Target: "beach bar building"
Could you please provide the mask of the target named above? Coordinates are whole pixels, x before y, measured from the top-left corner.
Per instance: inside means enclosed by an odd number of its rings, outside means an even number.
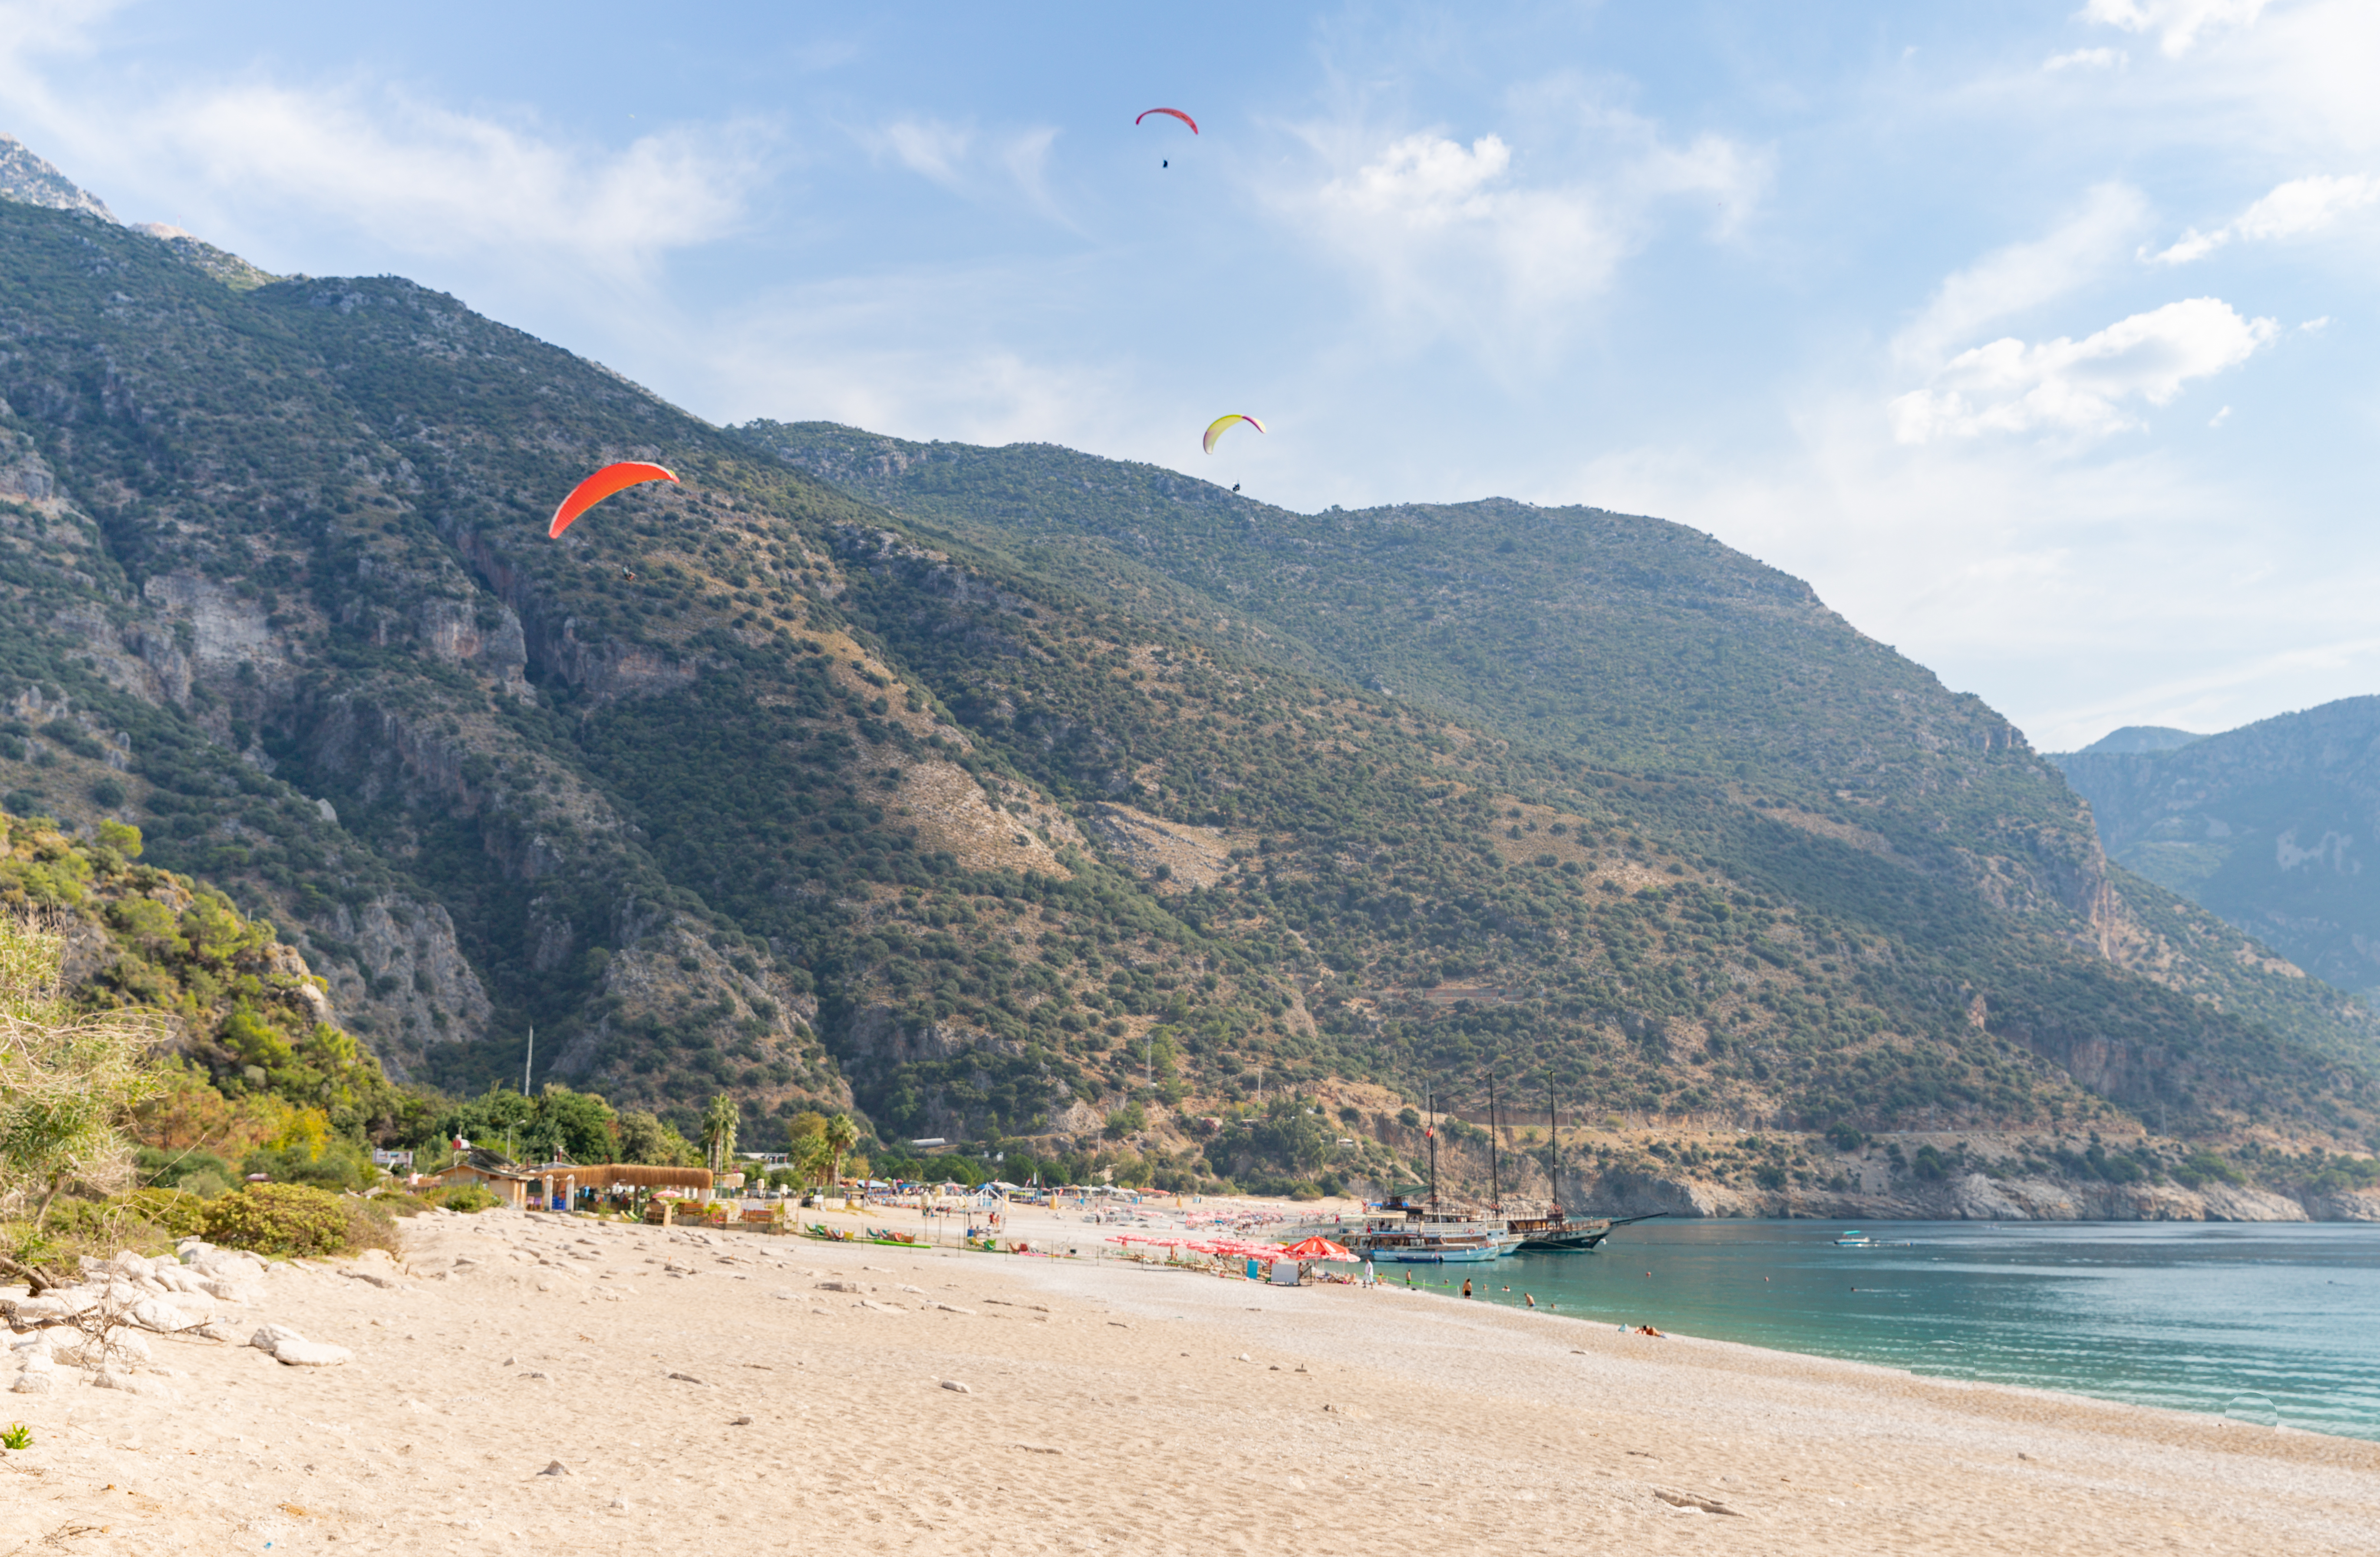
[[[514,1209],[564,1210],[575,1209],[584,1201],[625,1193],[640,1207],[652,1191],[666,1190],[706,1199],[714,1189],[714,1175],[707,1169],[626,1163],[578,1164],[557,1161],[533,1166],[462,1162],[430,1175],[443,1186],[471,1185],[481,1186]]]
[[[455,1163],[430,1175],[443,1187],[451,1188],[459,1186],[474,1186],[484,1188],[504,1203],[516,1209],[527,1209],[534,1183],[529,1174],[523,1169],[466,1161]]]
[[[576,1164],[554,1162],[529,1171],[540,1179],[544,1204],[555,1210],[569,1209],[584,1199],[597,1199],[626,1194],[638,1209],[657,1191],[673,1191],[679,1195],[708,1198],[717,1186],[717,1180],[709,1169],[628,1163]]]

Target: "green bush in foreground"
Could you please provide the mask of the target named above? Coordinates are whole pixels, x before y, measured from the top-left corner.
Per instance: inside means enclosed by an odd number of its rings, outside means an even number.
[[[197,1234],[203,1221],[209,1202],[206,1198],[181,1188],[153,1187],[135,1190],[121,1198],[122,1202],[138,1219],[161,1230],[167,1236],[176,1239]]]
[[[236,1180],[235,1170],[223,1157],[199,1149],[169,1151],[144,1145],[137,1150],[137,1175],[140,1183],[154,1188],[185,1190],[202,1199],[212,1199],[227,1191]]]
[[[366,1247],[395,1249],[394,1223],[389,1212],[369,1201],[302,1185],[258,1184],[208,1203],[200,1224],[200,1235],[214,1244],[264,1254],[332,1255]]]

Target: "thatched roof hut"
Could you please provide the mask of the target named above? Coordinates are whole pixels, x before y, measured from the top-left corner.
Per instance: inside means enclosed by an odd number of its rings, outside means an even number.
[[[708,1192],[713,1188],[713,1176],[708,1169],[624,1163],[559,1165],[540,1171],[556,1176],[570,1175],[580,1187],[600,1189],[617,1188],[678,1188]]]

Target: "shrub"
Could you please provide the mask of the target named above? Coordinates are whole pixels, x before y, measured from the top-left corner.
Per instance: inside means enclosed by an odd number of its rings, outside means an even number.
[[[249,1153],[242,1162],[242,1174],[266,1173],[274,1182],[305,1185],[329,1190],[352,1190],[369,1186],[379,1175],[379,1170],[370,1162],[367,1149],[346,1139],[332,1138],[310,1150],[310,1143],[298,1140],[280,1149],[261,1148]]]
[[[377,1247],[394,1255],[399,1252],[393,1209],[383,1205],[379,1198],[343,1196],[338,1198],[346,1222],[346,1248],[350,1252]]]
[[[234,1169],[221,1156],[200,1150],[169,1151],[143,1146],[136,1153],[139,1180],[148,1187],[162,1189],[182,1189],[205,1198],[212,1198],[235,1181]]]
[[[54,1203],[44,1224],[37,1231],[30,1223],[12,1223],[7,1230],[8,1252],[21,1262],[71,1273],[79,1255],[104,1259],[126,1247],[146,1256],[170,1252],[176,1234],[150,1220],[133,1197],[114,1197],[104,1199],[62,1198]]]
[[[178,1187],[150,1187],[133,1191],[123,1198],[123,1203],[140,1220],[155,1227],[169,1238],[178,1239],[198,1233],[209,1202],[200,1195]]]
[[[2245,1183],[2245,1175],[2218,1152],[2205,1148],[2194,1151],[2183,1164],[2174,1170],[2173,1176],[2193,1191],[2211,1179],[2236,1186]]]
[[[256,1184],[209,1203],[200,1229],[200,1235],[216,1245],[264,1254],[333,1255],[348,1246],[349,1218],[346,1201],[338,1195],[308,1186],[285,1184]]]
[[[482,1186],[465,1183],[436,1191],[423,1198],[430,1203],[455,1212],[471,1213],[492,1209],[502,1203],[499,1198]]]

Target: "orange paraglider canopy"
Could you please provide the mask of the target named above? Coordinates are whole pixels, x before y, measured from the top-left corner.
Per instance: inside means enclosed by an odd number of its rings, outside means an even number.
[[[558,538],[577,517],[601,501],[628,487],[658,480],[676,483],[678,479],[671,470],[655,464],[630,461],[612,464],[594,472],[575,487],[557,508],[549,528],[549,538]]]
[[[1152,115],[1161,115],[1172,116],[1188,126],[1194,134],[1199,133],[1197,124],[1188,114],[1177,109],[1167,107],[1158,107],[1144,112],[1135,117],[1135,126]]]

